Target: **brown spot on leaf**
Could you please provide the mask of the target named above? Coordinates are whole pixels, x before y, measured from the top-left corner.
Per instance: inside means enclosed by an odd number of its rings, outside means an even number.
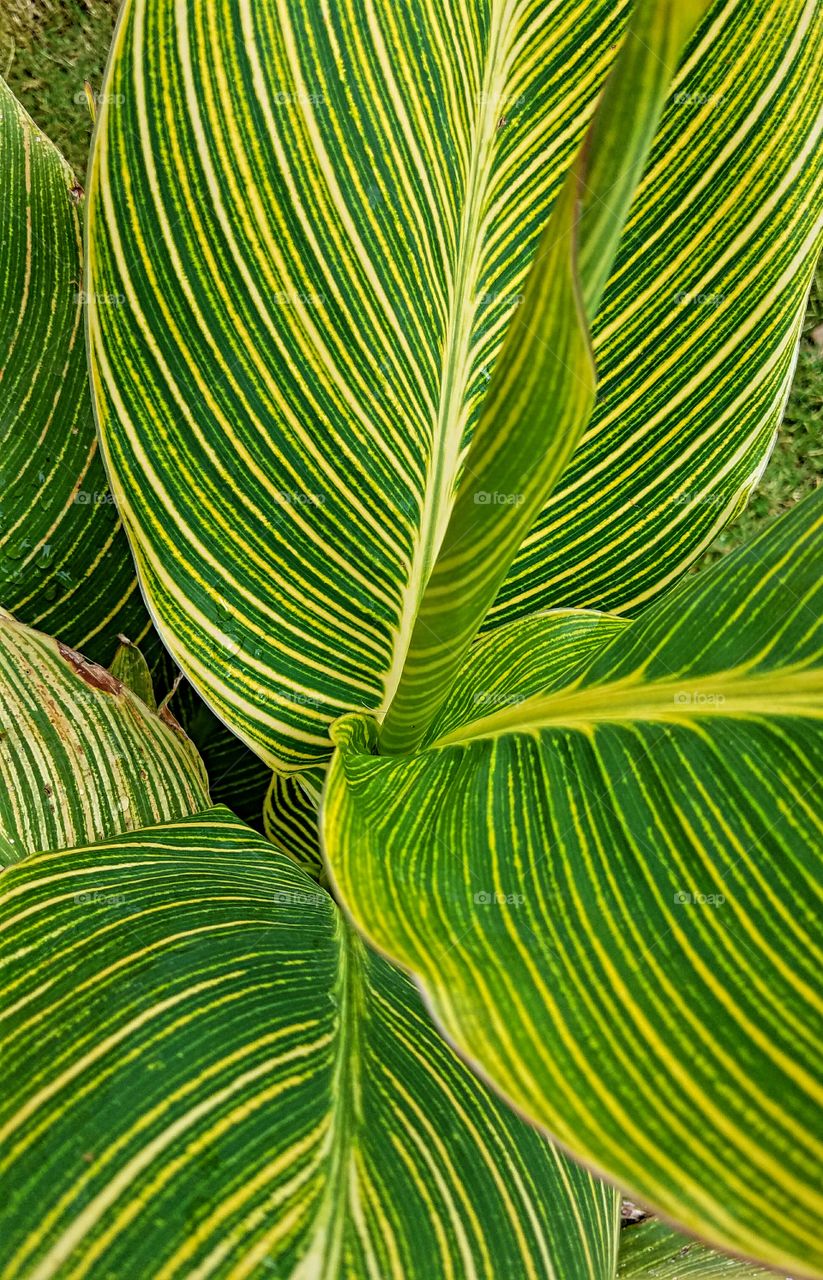
[[[83,680],[92,687],[115,696],[121,694],[123,689],[123,684],[102,667],[95,663],[90,661],[77,652],[58,641],[57,647],[60,654]]]
[[[181,725],[173,714],[165,704],[158,711],[159,717],[174,730],[186,737]]]

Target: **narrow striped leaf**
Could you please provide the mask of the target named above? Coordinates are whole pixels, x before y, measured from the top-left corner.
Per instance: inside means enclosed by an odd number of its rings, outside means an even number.
[[[149,627],[130,556],[99,456],[88,389],[84,331],[83,252],[81,228],[82,191],[68,165],[0,79],[0,375],[0,602],[22,621],[59,636],[100,661],[107,661],[119,630],[140,636]],[[123,301],[115,295],[100,298],[101,305],[118,307]]]
[[[570,1162],[487,1092],[434,1030],[411,981],[365,947],[323,890],[223,808],[121,837],[101,845],[33,857],[1,878],[0,934],[6,1007],[1,1020],[5,1087],[0,1102],[0,1217],[4,1242],[2,1275],[10,1280],[103,1276],[200,1277],[281,1276],[296,1280],[500,1280],[612,1280],[617,1255],[617,1195]]]
[[[66,646],[4,616],[0,618],[0,866],[14,862],[35,851],[64,848],[84,841],[94,841],[199,811],[210,803],[204,769],[194,748],[172,717],[160,718],[111,674]]]
[[[627,6],[619,2],[347,3],[328,9],[292,0],[206,0],[192,11],[169,0],[130,0],[118,32],[98,131],[90,199],[90,290],[124,294],[125,308],[92,307],[90,328],[96,400],[109,471],[135,549],[139,574],[166,643],[207,702],[274,768],[299,770],[329,756],[328,721],[347,709],[369,709],[382,719],[398,684],[423,591],[444,535],[487,384],[539,240],[619,43]],[[783,403],[814,250],[813,81],[817,23],[814,0],[717,1],[684,56],[593,335],[603,395],[567,479],[528,538],[497,603],[492,624],[553,603],[636,608],[678,577],[727,517],[765,458]]]
[[[324,847],[343,899],[368,937],[419,976],[440,1025],[504,1094],[589,1163],[713,1244],[801,1275],[823,1275],[821,1240],[821,959],[818,928],[821,826],[817,791],[823,765],[823,495],[819,493],[776,522],[746,549],[685,584],[635,622],[584,614],[550,614],[501,629],[480,644],[424,751],[402,760],[372,755],[377,724],[366,717],[345,716],[333,731],[340,748],[332,763],[324,801]]]
[[[522,303],[511,320],[467,456],[464,474],[437,559],[423,593],[400,679],[380,736],[381,753],[398,756],[417,748],[453,683],[516,554],[575,449],[595,406],[595,376],[589,333],[635,189],[642,172],[680,54],[708,4],[708,0],[639,0],[592,122],[541,237]],[[499,508],[483,500],[493,490],[510,499]]]
[[[271,772],[210,710],[172,663],[160,661],[157,674],[161,688],[168,682],[171,686],[163,699],[161,714],[173,715],[192,742],[205,768],[212,803],[225,805],[253,829],[263,831],[263,810]],[[121,641],[110,666],[111,673],[125,684],[153,710],[156,705],[153,676],[140,650],[121,636]]]
[[[753,1263],[716,1253],[698,1241],[685,1238],[667,1224],[655,1218],[648,1218],[642,1222],[623,1228],[620,1234],[617,1275],[617,1280],[727,1280],[754,1280],[758,1277],[776,1280],[775,1273]]]
[[[318,880],[325,879],[325,870],[320,846],[318,822],[318,800],[311,795],[300,778],[276,774],[272,775],[263,810],[263,830],[268,839],[291,858],[308,874]]]

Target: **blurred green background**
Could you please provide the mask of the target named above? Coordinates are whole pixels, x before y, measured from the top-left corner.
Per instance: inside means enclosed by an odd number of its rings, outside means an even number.
[[[86,78],[99,93],[119,0],[0,0],[0,71],[37,123],[65,153],[83,183],[92,124],[82,85]],[[793,505],[821,482],[823,465],[823,274],[819,265],[810,297],[794,382],[783,425],[767,469],[746,510],[724,530],[697,567],[710,562],[749,540],[765,521]]]

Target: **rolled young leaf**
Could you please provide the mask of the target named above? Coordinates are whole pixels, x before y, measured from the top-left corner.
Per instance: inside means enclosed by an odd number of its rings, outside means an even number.
[[[589,331],[681,52],[711,0],[639,0],[595,115],[540,240],[521,306],[512,318],[468,453],[463,477],[437,558],[423,593],[398,684],[380,734],[381,754],[401,755],[415,749],[445,699],[518,550],[572,454],[594,408],[595,378]],[[500,507],[481,501],[492,489],[508,499]]]
[[[818,927],[821,826],[814,795],[823,766],[823,492],[768,527],[750,546],[682,586],[632,624],[594,614],[550,614],[501,629],[480,643],[424,751],[403,760],[375,756],[377,725],[366,717],[345,716],[333,730],[340,749],[332,762],[323,804],[324,848],[342,898],[369,939],[419,976],[438,1022],[466,1056],[511,1100],[582,1158],[711,1243],[800,1275],[823,1275],[821,1240],[821,961]]]
[[[11,1280],[50,1276],[240,1277],[272,1274],[296,1280],[433,1280],[521,1278],[535,1280],[613,1280],[617,1246],[618,1196],[568,1160],[487,1091],[436,1033],[410,980],[365,947],[324,890],[222,808],[119,838],[100,845],[34,857],[0,878],[0,942],[6,1004],[0,1017],[4,1070],[0,1115],[0,1217],[4,1243],[1,1275]]]
[[[33,852],[97,840],[199,811],[210,804],[205,772],[195,749],[172,717],[161,718],[111,674],[68,647],[5,616],[0,618],[0,865],[11,863]]]
[[[0,603],[22,621],[55,635],[101,662],[108,661],[118,630],[141,636],[150,625],[136,582],[132,560],[99,456],[88,387],[84,329],[83,249],[81,227],[83,192],[66,162],[0,79],[0,355]],[[119,307],[124,299],[113,295],[99,298],[102,306]]]

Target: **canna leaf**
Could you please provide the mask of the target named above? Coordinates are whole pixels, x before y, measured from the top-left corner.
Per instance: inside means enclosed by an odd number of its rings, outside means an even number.
[[[774,1273],[756,1264],[716,1253],[698,1241],[686,1239],[667,1224],[657,1219],[649,1218],[638,1224],[623,1228],[620,1234],[617,1275],[617,1280],[755,1280],[758,1276],[768,1280],[777,1280]]]
[[[411,981],[365,947],[325,891],[224,809],[213,810],[85,848],[35,856],[0,878],[0,938],[7,1005],[1,1020],[5,1087],[0,1102],[0,1217],[4,1241],[3,1276],[19,1280],[50,1276],[288,1276],[292,1280],[531,1277],[535,1280],[612,1280],[617,1248],[618,1196],[574,1165],[489,1094],[433,1029]]]
[[[5,615],[0,619],[0,867],[36,851],[62,848],[84,841],[94,841],[199,811],[210,803],[206,777],[197,752],[172,717],[160,718],[111,674],[58,641],[19,624]]]
[[[708,6],[708,0],[639,0],[591,125],[541,237],[522,303],[511,320],[467,456],[465,470],[437,559],[423,593],[397,690],[387,712],[380,737],[380,753],[397,756],[415,749],[447,695],[520,546],[573,453],[595,406],[595,375],[588,335],[618,243],[635,185],[640,177],[681,51]],[[477,500],[496,488],[515,500],[500,508]]]
[[[0,603],[22,621],[60,636],[70,645],[107,662],[119,631],[143,636],[149,624],[134,574],[134,567],[99,455],[88,388],[84,328],[83,249],[81,227],[82,191],[68,165],[0,79],[0,226],[0,480]],[[100,299],[104,305],[120,306],[119,296]]]
[[[418,975],[440,1026],[505,1096],[587,1162],[711,1243],[798,1275],[823,1276],[820,1115],[821,1007],[819,930],[820,818],[812,800],[823,766],[823,492],[769,526],[753,544],[683,585],[633,623],[596,614],[552,614],[509,625],[480,642],[422,752],[401,760],[373,755],[378,725],[365,715],[341,718],[324,800],[323,846],[344,903],[371,941]]]
[[[574,605],[635,614],[673,585],[746,501],[763,470],[788,397],[808,291],[823,242],[819,210],[823,184],[821,122],[810,91],[823,35],[823,9],[812,0],[757,5],[715,4],[680,69],[594,326],[593,345],[598,374],[598,405],[577,454],[520,551],[487,626],[542,609]]]
[[[130,0],[118,29],[98,131],[90,194],[90,293],[122,292],[127,307],[91,306],[90,335],[95,395],[110,477],[135,550],[139,575],[166,644],[211,707],[274,768],[298,771],[329,758],[328,722],[346,710],[370,710],[381,720],[397,689],[422,597],[451,515],[487,386],[537,247],[619,43],[628,6],[596,2],[308,6],[293,0],[267,0],[251,9],[232,0],[207,0],[193,12],[168,0]],[[815,247],[814,76],[820,13],[813,0],[717,1],[684,55],[593,331],[601,399],[580,448],[502,588],[489,625],[555,604],[635,610],[680,576],[738,503],[765,459],[784,402]],[[488,491],[489,506],[515,497]],[[590,240],[595,261],[603,227]]]

